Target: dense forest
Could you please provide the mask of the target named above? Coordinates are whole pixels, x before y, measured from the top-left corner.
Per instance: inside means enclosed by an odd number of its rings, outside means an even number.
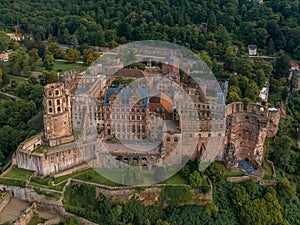
[[[2,0],[0,4],[1,11],[0,18],[0,30],[13,31],[13,26],[18,25],[22,34],[32,34],[37,40],[56,39],[61,43],[70,44],[73,38],[77,39],[79,44],[113,47],[126,41],[151,39],[158,40],[164,40],[186,46],[194,50],[205,50],[211,54],[222,56],[229,45],[234,44],[244,49],[248,44],[256,44],[260,49],[265,50],[271,54],[282,49],[300,60],[300,35],[299,0],[269,0],[260,5],[254,0],[227,0],[223,1],[217,0],[206,1],[202,0],[170,0],[166,1],[156,0],[147,0],[143,1],[133,0],[129,1],[93,0],[46,0],[39,1],[31,0],[24,1],[18,0]],[[198,26],[205,22],[207,26]]]

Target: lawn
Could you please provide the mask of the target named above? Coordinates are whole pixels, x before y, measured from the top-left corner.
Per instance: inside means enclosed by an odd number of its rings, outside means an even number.
[[[30,181],[29,185],[41,188],[49,189],[59,191],[63,191],[64,186],[66,185],[67,181],[64,182],[56,186],[49,184],[48,185],[42,184],[38,182],[37,182],[34,180]]]
[[[177,173],[177,174],[174,175],[170,177],[166,180],[161,183],[164,184],[188,184],[188,181]]]
[[[46,146],[39,146],[38,148],[33,151],[36,153],[44,153],[44,154],[48,152],[48,150],[52,147]]]
[[[19,77],[20,76],[7,75],[7,76],[10,80],[10,82],[15,81],[17,83],[21,83],[27,81],[27,78]]]
[[[64,74],[66,71],[75,70],[85,70],[87,67],[82,64],[76,63],[70,63],[66,62],[56,61],[54,66],[53,71],[56,71],[60,73],[60,74]],[[38,61],[34,69],[35,72],[41,72],[46,69],[45,68],[42,61]]]
[[[32,175],[33,171],[23,169],[19,168],[13,168],[3,177],[8,178],[10,178],[20,180],[24,180],[24,181],[26,180]]]
[[[55,181],[56,184],[67,180],[68,178],[72,178],[80,180],[89,182],[94,183],[100,184],[108,186],[122,186],[119,184],[109,180],[102,176],[93,169],[91,168],[88,169],[80,171],[67,175],[59,177],[56,178]]]
[[[40,217],[36,214],[34,214],[32,218],[28,224],[29,225],[36,225],[40,223],[43,223],[47,220],[45,219]]]

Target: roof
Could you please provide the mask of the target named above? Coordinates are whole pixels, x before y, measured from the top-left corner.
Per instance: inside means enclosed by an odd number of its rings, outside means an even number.
[[[144,71],[143,71],[139,69],[134,69],[124,68],[119,70],[113,75],[116,76],[121,76],[128,77],[141,78],[145,77],[145,75]]]
[[[148,99],[148,89],[144,88],[139,88],[141,87],[136,88],[124,87],[125,88],[119,87],[115,88],[108,88],[105,95],[104,106],[109,106],[109,99],[112,94],[116,93],[122,100],[122,106],[128,106],[129,108],[129,101],[131,96],[135,93],[142,99],[142,107],[145,108],[149,108]]]

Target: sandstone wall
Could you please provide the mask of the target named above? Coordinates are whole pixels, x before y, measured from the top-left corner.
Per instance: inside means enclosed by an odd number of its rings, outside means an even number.
[[[255,166],[261,166],[264,155],[264,141],[267,136],[273,136],[277,133],[280,116],[278,110],[269,110],[265,107],[258,104],[249,103],[246,110],[243,110],[243,103],[231,103],[226,106],[227,121],[226,122],[227,130],[225,136],[225,143],[224,141],[225,149],[224,156],[225,164],[231,169],[237,169],[239,160],[243,160],[247,159]]]
[[[62,205],[62,203],[60,200],[58,201],[52,198],[39,194],[35,192],[34,188],[30,187],[22,188],[23,187],[10,186],[4,185],[0,185],[0,190],[3,191],[8,191],[12,193],[12,197],[13,196],[20,200],[30,202],[37,202],[45,204],[54,205]],[[55,191],[51,191],[54,192],[57,194],[59,193]]]
[[[24,211],[22,215],[20,215],[16,222],[15,221],[14,225],[27,225],[31,220],[34,214],[33,209],[37,208],[36,207],[36,205],[34,202],[29,208]]]
[[[35,150],[38,146],[42,145],[43,142],[42,137],[42,133],[41,133],[37,135],[32,137],[21,144],[21,149],[27,152],[30,152]]]
[[[103,194],[109,199],[115,202],[123,201],[124,200],[128,200],[134,196],[144,204],[147,205],[153,205],[160,204],[160,198],[161,188],[165,186],[171,186],[169,185],[161,184],[145,186],[140,186],[118,187],[110,187],[106,186],[74,179],[69,179],[69,184],[87,184],[96,187],[96,191]],[[212,202],[212,187],[210,184],[211,188],[211,192],[205,195],[196,190],[190,188],[194,195],[190,202],[185,203],[185,205],[193,204],[194,205],[206,205]],[[186,185],[173,185],[176,186],[186,186],[191,187]]]
[[[2,211],[9,202],[11,198],[11,193],[9,192],[8,191],[2,200],[1,199],[0,206],[0,213]]]
[[[40,154],[36,153],[31,154],[30,152],[21,151],[17,151],[16,156],[16,160],[18,168],[21,168],[29,170],[36,171],[38,175],[45,175],[44,169],[45,169],[43,164],[45,159],[45,158],[44,154]]]

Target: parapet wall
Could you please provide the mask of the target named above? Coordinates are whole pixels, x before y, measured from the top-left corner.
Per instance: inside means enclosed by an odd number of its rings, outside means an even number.
[[[30,152],[34,151],[37,147],[43,144],[43,137],[42,139],[43,134],[41,133],[39,134],[38,134],[28,139],[22,143],[20,145],[18,149],[19,151]]]
[[[0,203],[0,212],[4,209],[9,202],[11,198],[12,194],[10,192],[6,192],[5,196],[3,198]]]

